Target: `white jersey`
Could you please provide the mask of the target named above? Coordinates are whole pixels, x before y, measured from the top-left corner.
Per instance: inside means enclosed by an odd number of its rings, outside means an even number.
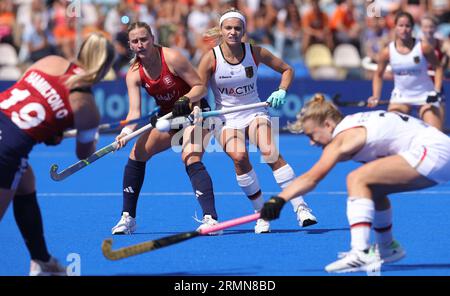
[[[426,103],[426,100],[429,94],[434,91],[434,85],[427,73],[428,67],[428,63],[422,52],[422,44],[420,40],[417,40],[411,51],[407,54],[400,54],[395,47],[395,43],[394,41],[389,44],[389,51],[390,63],[394,77],[394,89],[391,95],[391,103],[401,103],[413,105],[421,105]]]
[[[211,79],[211,87],[214,95],[217,110],[225,110],[232,107],[261,102],[257,90],[257,66],[252,54],[250,44],[243,42],[244,54],[243,60],[236,64],[232,64],[225,60],[220,45],[213,48],[216,61],[215,71]],[[225,122],[225,126],[238,129],[246,127],[255,117],[260,116],[267,117],[267,111],[264,107],[222,115],[221,117]]]
[[[366,142],[362,149],[357,152],[351,159],[361,162],[369,162],[384,157],[398,154],[404,157],[410,165],[416,169],[419,173],[437,182],[446,182],[450,180],[450,138],[446,135],[435,128],[416,118],[397,112],[389,112],[381,111],[362,112],[347,116],[336,126],[332,136],[335,137],[340,133],[351,128],[360,127],[365,127],[366,131]]]

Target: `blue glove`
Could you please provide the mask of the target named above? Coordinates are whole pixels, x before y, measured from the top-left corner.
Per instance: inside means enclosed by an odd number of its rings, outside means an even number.
[[[267,100],[268,104],[269,102],[271,106],[272,107],[276,109],[280,108],[282,105],[286,103],[285,96],[286,96],[286,92],[284,89],[280,89],[278,90],[273,92]]]

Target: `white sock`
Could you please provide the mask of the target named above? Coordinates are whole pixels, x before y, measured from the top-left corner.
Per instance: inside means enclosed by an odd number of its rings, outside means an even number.
[[[393,240],[392,225],[392,208],[382,211],[375,211],[373,225],[375,236],[375,241],[380,245],[388,246]]]
[[[274,171],[273,172],[274,177],[279,186],[283,189],[290,185],[295,178],[296,177],[294,172],[292,168],[289,164],[286,164],[286,165]],[[296,212],[299,206],[304,204],[305,206],[306,204],[302,196],[298,196],[290,200],[291,204],[293,208],[294,212]]]
[[[252,204],[254,209],[259,212],[262,208],[264,203],[264,199],[263,199],[261,194],[259,194],[259,196],[255,198],[249,198],[252,196],[261,191],[260,188],[259,182],[256,174],[254,170],[252,169],[251,171],[245,174],[240,175],[236,175],[236,177],[238,184],[250,200]]]
[[[374,218],[375,206],[373,201],[367,198],[363,198],[349,197],[347,201],[347,215],[348,221],[350,225],[351,237],[351,248],[362,251],[369,249],[370,245],[370,234],[372,222]]]

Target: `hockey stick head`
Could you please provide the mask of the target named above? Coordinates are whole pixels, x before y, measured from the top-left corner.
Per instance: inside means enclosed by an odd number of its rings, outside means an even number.
[[[102,243],[101,249],[103,254],[107,259],[112,260],[119,260],[151,251],[175,244],[201,235],[200,231],[190,231],[168,236],[158,239],[149,241],[126,247],[120,248],[116,250],[112,250],[112,239],[105,239]]]
[[[57,172],[58,168],[59,168],[57,164],[52,164],[52,165],[50,169],[50,174],[51,178],[55,181],[60,181],[64,179],[64,177]]]

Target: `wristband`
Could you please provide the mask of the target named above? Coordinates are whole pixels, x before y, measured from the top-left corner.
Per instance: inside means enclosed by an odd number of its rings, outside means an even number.
[[[133,131],[133,130],[127,127],[125,127],[121,130],[121,134],[123,133],[127,135],[131,134]]]

